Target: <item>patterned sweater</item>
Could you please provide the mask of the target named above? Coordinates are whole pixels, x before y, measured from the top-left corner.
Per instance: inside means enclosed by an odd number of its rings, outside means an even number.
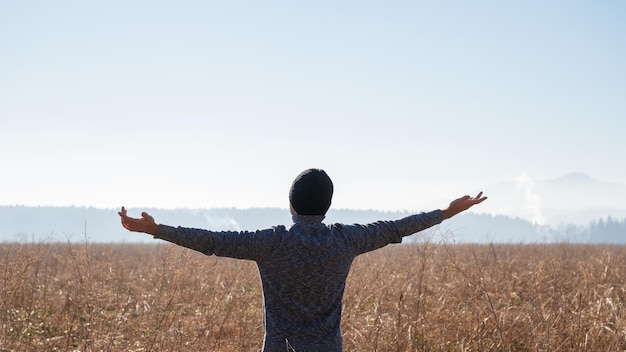
[[[280,226],[254,232],[218,231],[160,225],[155,237],[210,255],[252,260],[256,262],[260,276],[263,292],[264,321],[265,335],[263,352],[284,351],[323,351],[327,352],[342,351],[342,339],[340,327],[343,294],[350,267],[356,256],[385,246],[390,243],[400,243],[402,238],[440,223],[443,219],[441,210],[413,215],[394,221],[381,221],[366,225],[322,224],[324,216],[293,215],[294,224],[290,229]]]

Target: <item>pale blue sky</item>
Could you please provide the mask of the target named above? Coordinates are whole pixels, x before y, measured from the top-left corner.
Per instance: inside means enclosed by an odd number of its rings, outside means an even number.
[[[324,167],[336,183],[334,207],[363,209],[414,210],[434,206],[465,193],[473,193],[492,183],[520,178],[546,179],[577,171],[611,182],[626,183],[626,20],[626,1],[379,1],[317,1],[306,4],[290,1],[0,1],[0,204],[156,207],[287,207],[287,192],[292,179],[306,167]]]

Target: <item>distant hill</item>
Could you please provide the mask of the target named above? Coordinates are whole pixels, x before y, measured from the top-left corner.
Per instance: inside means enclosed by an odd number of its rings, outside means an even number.
[[[454,242],[491,242],[530,243],[563,241],[574,242],[597,242],[626,243],[626,217],[601,217],[584,225],[562,224],[558,226],[541,226],[524,219],[499,215],[464,213],[444,222],[443,224],[406,239],[407,242],[424,240]],[[46,207],[0,206],[0,241],[37,242],[117,242],[154,242],[151,236],[126,231],[121,227],[116,209],[107,209],[76,207]],[[161,223],[218,230],[254,230],[279,225],[289,225],[293,222],[287,209],[272,208],[255,208],[247,209],[225,208],[213,209],[145,209]],[[410,214],[406,212],[389,212],[370,210],[331,209],[325,221],[327,223],[368,223],[380,220],[394,220]],[[132,216],[139,216],[130,209]]]
[[[496,213],[513,217],[520,217],[538,224],[558,225],[570,223],[578,225],[586,225],[595,219],[610,217],[617,218],[626,218],[626,186],[595,179],[583,173],[571,173],[558,178],[546,180],[532,180],[524,175],[514,181],[497,183],[490,186],[484,190],[490,199],[480,209],[490,213]]]

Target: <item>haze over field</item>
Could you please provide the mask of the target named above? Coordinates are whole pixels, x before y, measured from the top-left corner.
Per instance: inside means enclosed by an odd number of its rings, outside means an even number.
[[[409,240],[421,240],[426,239],[449,242],[521,242],[525,243],[548,242],[581,242],[626,243],[626,207],[620,206],[622,200],[626,198],[626,186],[600,181],[580,173],[572,173],[559,178],[534,182],[528,178],[520,178],[514,182],[497,183],[484,188],[491,197],[478,211],[460,215]],[[32,207],[0,206],[0,241],[10,241],[19,240],[121,242],[151,241],[151,236],[129,233],[120,226],[116,209],[102,209],[82,207]],[[148,208],[129,208],[131,215],[138,216],[142,210],[147,211],[161,223],[218,230],[254,230],[277,225],[291,225],[291,218],[286,208],[223,208],[180,208],[176,209]],[[407,211],[360,210],[332,207],[324,221],[328,223],[366,223],[381,220],[392,220],[408,215]],[[436,209],[437,205],[425,206],[420,211]]]

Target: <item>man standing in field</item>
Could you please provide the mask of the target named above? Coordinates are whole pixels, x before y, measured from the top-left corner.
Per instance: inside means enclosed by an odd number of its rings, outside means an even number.
[[[265,336],[263,352],[286,351],[322,351],[327,352],[342,351],[342,338],[340,327],[343,294],[350,267],[356,256],[385,246],[390,243],[400,243],[402,238],[433,226],[487,199],[480,193],[475,197],[465,196],[452,201],[446,209],[412,215],[395,221],[382,221],[365,225],[326,224],[322,222],[330,206],[333,192],[333,184],[326,172],[320,169],[309,169],[302,172],[293,182],[289,194],[291,212],[294,223],[288,230],[284,225],[254,232],[214,231],[157,224],[151,216],[144,212],[141,218],[130,218],[124,206],[119,213],[123,227],[131,231],[147,233],[164,240],[210,255],[252,260],[256,262],[260,275],[263,293],[264,321]]]

